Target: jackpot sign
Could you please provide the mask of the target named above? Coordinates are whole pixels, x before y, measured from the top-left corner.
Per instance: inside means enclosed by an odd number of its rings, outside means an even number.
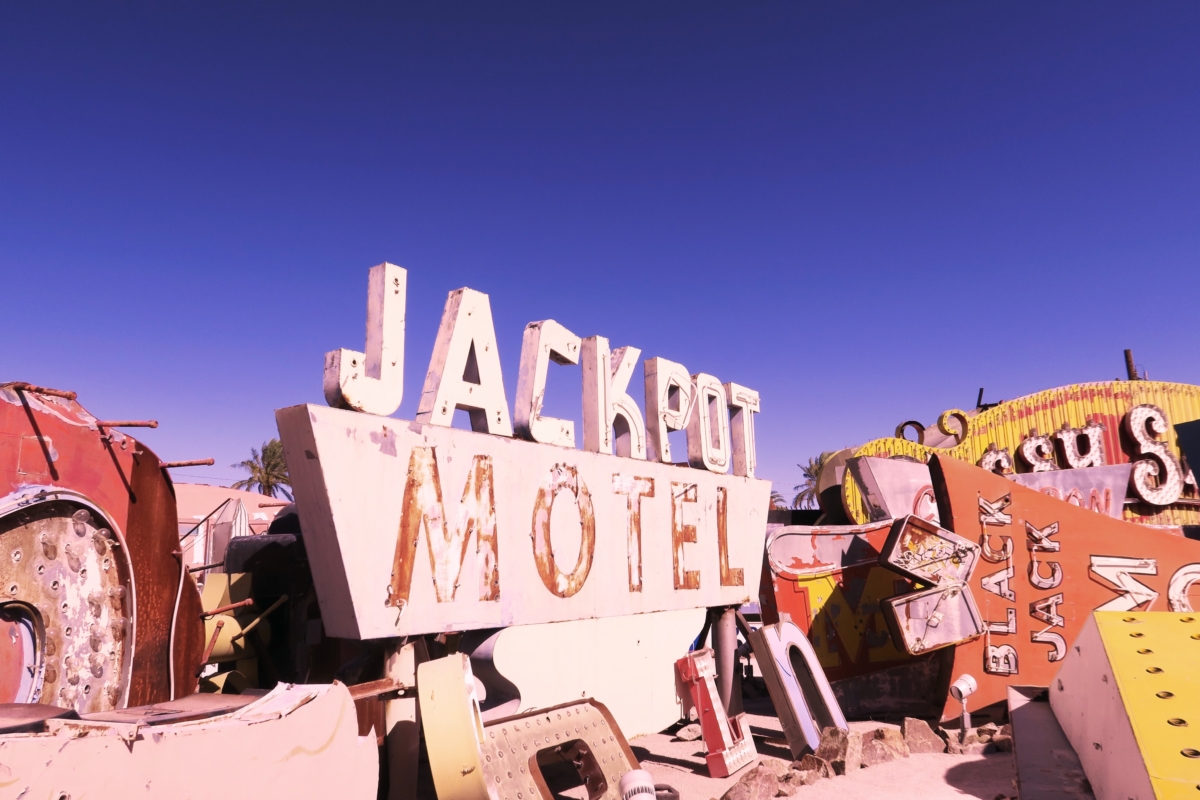
[[[510,415],[487,295],[466,288],[449,293],[414,422],[390,418],[402,401],[406,271],[388,263],[370,270],[365,353],[339,349],[326,355],[324,386],[329,407],[302,404],[276,412],[327,635],[366,639],[747,603],[757,592],[771,484],[754,477],[754,416],[760,407],[757,392],[657,357],[644,360],[646,417],[627,391],[641,351],[633,347],[611,348],[604,336],[579,337],[552,319],[528,324],[524,334],[516,396]],[[579,364],[582,377],[582,450],[572,421],[541,415],[551,364]],[[686,430],[686,464],[673,463],[668,433]],[[468,412],[472,431],[451,428],[455,410]]]

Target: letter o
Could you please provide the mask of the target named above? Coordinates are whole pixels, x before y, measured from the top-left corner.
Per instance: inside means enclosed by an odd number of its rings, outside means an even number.
[[[1168,600],[1170,611],[1175,612],[1193,612],[1188,594],[1190,587],[1200,580],[1200,564],[1189,564],[1181,567],[1174,573],[1170,581],[1168,591]]]
[[[593,506],[589,491],[573,466],[555,463],[540,485],[533,512],[532,535],[535,562],[539,575],[547,589],[554,595],[564,598],[570,597],[582,589],[589,573],[594,554],[595,540],[595,522]],[[574,495],[581,523],[581,536],[579,556],[573,570],[568,574],[562,573],[555,561],[551,540],[551,511],[558,494],[567,489]]]

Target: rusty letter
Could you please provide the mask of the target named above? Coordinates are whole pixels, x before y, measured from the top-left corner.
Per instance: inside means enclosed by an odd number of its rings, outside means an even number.
[[[641,504],[641,497],[654,497],[654,480],[650,478],[614,474],[612,484],[614,493],[626,496],[628,520],[627,534],[628,576],[630,592],[642,592]]]
[[[591,567],[595,544],[595,522],[593,506],[589,491],[573,466],[559,463],[553,466],[539,487],[534,509],[532,531],[534,555],[538,573],[547,589],[556,596],[566,598],[575,594],[583,587]],[[581,526],[580,550],[575,567],[570,574],[561,573],[556,563],[551,540],[551,511],[557,495],[564,490],[569,490],[574,496],[578,509]]]
[[[414,563],[420,530],[425,529],[433,581],[438,602],[449,602],[454,600],[471,535],[475,534],[479,573],[479,598],[488,602],[499,598],[498,551],[491,456],[478,455],[474,457],[465,485],[454,526],[447,526],[435,450],[431,447],[415,447],[412,451],[403,495],[401,517],[387,605],[404,608],[409,601]]]
[[[685,503],[693,504],[697,503],[697,485],[672,482],[672,541],[674,589],[700,589],[700,571],[690,571],[685,569],[684,544],[697,542],[697,534],[695,525],[685,523],[683,519]]]
[[[739,586],[744,585],[744,572],[742,568],[731,568],[729,564],[727,518],[728,504],[726,487],[717,487],[717,530],[719,554],[720,580],[720,586]]]

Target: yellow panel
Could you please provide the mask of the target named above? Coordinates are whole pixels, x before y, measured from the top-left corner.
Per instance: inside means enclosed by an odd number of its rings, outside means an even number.
[[[1200,673],[1200,614],[1167,612],[1095,612],[1096,623],[1118,688],[1157,798],[1200,796]]]
[[[994,407],[969,416],[967,433],[955,446],[947,448],[928,447],[908,440],[888,437],[874,440],[855,449],[854,456],[906,457],[926,463],[931,454],[940,454],[977,464],[990,445],[1009,451],[1015,462],[1018,447],[1035,427],[1040,434],[1048,434],[1064,426],[1083,427],[1092,416],[1100,416],[1108,429],[1105,438],[1107,464],[1128,463],[1129,458],[1119,447],[1118,429],[1128,409],[1141,404],[1155,404],[1165,412],[1171,426],[1164,438],[1176,457],[1181,455],[1174,433],[1174,424],[1200,419],[1200,386],[1152,381],[1114,381],[1072,385],[1044,391],[1001,403]],[[1125,519],[1139,523],[1159,525],[1200,525],[1200,507],[1175,505],[1161,508],[1141,506],[1141,513],[1133,507],[1125,507]],[[859,488],[847,469],[843,484],[843,496],[846,510],[858,525],[867,521]],[[949,410],[939,417],[939,421],[947,417]]]

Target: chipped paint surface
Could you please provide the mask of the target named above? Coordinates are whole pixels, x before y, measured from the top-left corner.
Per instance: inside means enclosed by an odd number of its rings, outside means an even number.
[[[0,569],[7,577],[0,589],[10,599],[24,600],[40,619],[45,614],[46,646],[40,668],[43,682],[38,701],[89,710],[167,700],[170,696],[169,661],[171,618],[180,581],[179,563],[170,553],[179,547],[173,492],[157,455],[133,438],[97,424],[97,419],[73,399],[14,388],[0,385],[0,524],[7,532],[0,536]],[[192,576],[185,575],[177,617],[175,659],[178,691],[188,693],[196,684],[187,677],[197,666],[203,647],[199,597]],[[48,596],[36,596],[52,571],[59,582],[55,616]],[[74,513],[86,510],[82,537],[75,532]],[[54,558],[48,558],[40,536],[45,533],[54,545]],[[12,546],[16,539],[36,534],[28,526],[38,527],[35,542]],[[53,506],[52,520],[39,517]],[[51,646],[49,633],[59,636]],[[9,593],[14,582],[19,594]],[[12,561],[18,549],[22,560]]]
[[[1200,386],[1139,380],[1069,385],[1021,397],[972,414],[945,412],[964,416],[953,424],[968,423],[965,435],[955,435],[949,447],[933,447],[898,438],[879,438],[854,449],[854,456],[902,457],[926,463],[934,453],[978,465],[985,460],[989,469],[1002,461],[1020,473],[1135,463],[1135,478],[1129,498],[1137,502],[1125,505],[1125,496],[1115,500],[1125,520],[1154,525],[1200,525],[1200,494],[1189,471],[1184,471],[1174,425],[1200,418]],[[843,505],[854,521],[865,522],[870,518],[863,504],[859,486],[848,471],[843,483]]]
[[[982,617],[984,636],[954,648],[954,676],[966,672],[978,678],[979,689],[971,698],[977,708],[1005,699],[1008,684],[1049,685],[1065,654],[1093,610],[1158,610],[1189,611],[1199,606],[1200,542],[1091,512],[954,459],[939,457],[932,467],[935,482],[956,535],[987,544],[975,573],[967,582]],[[947,698],[944,719],[958,713],[958,704]]]
[[[92,800],[125,800],[132,797],[166,797],[227,796],[233,782],[239,795],[262,797],[335,797],[362,800],[376,797],[379,770],[378,751],[373,739],[360,737],[353,701],[345,685],[336,684],[315,686],[279,684],[272,692],[234,711],[200,719],[163,724],[148,723],[145,717],[170,716],[166,708],[152,708],[129,722],[122,711],[104,715],[114,721],[51,720],[46,733],[0,735],[0,753],[8,772],[3,781],[6,797],[39,798],[88,798]]]
[[[44,502],[26,504],[0,521],[0,595],[6,603],[19,603],[28,609],[27,618],[37,626],[40,641],[29,688],[20,696],[10,696],[9,702],[46,702],[85,713],[109,710],[122,705],[127,694],[132,636],[131,621],[126,615],[132,599],[131,569],[112,523],[102,519],[93,505],[50,493]]]
[[[557,463],[550,468],[539,487],[533,511],[532,533],[534,558],[540,578],[549,591],[559,597],[565,598],[573,596],[582,588],[590,571],[595,551],[595,515],[590,493],[574,466]],[[551,511],[556,500],[563,491],[571,493],[578,512],[581,529],[581,539],[576,564],[569,573],[564,573],[557,563],[551,540]]]
[[[315,406],[299,406],[277,412],[326,630],[331,637],[372,638],[740,604],[756,596],[766,522],[769,482],[478,433]],[[563,555],[550,546],[560,538],[581,537],[583,549]],[[718,505],[724,511],[726,551],[721,555]],[[744,582],[737,586],[734,575],[742,569]],[[383,451],[385,437],[396,456]]]

